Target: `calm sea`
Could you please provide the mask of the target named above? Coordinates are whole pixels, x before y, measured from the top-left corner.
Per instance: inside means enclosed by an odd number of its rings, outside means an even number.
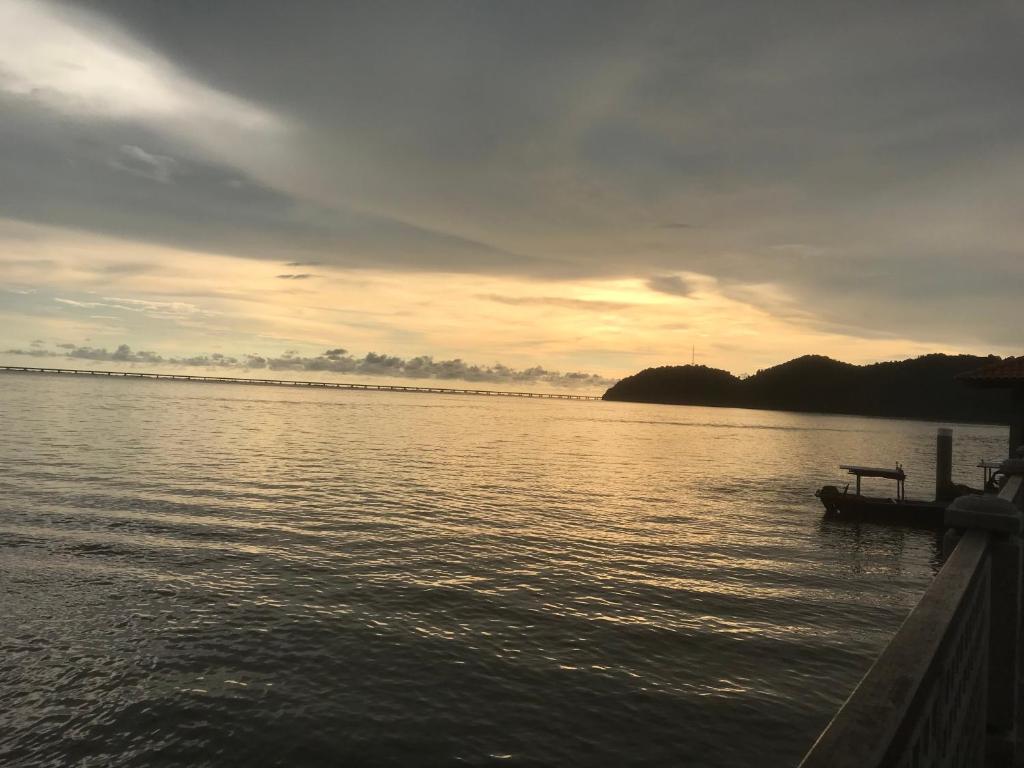
[[[838,463],[906,464],[909,495],[926,497],[932,488],[935,424],[727,409],[285,389],[7,374],[0,376],[0,760],[3,766],[197,766],[320,765],[783,766],[795,764],[903,619],[936,571],[938,554],[933,533],[823,522],[813,490],[839,478]],[[979,485],[978,458],[1003,452],[1004,429],[962,425],[956,429],[957,478]]]

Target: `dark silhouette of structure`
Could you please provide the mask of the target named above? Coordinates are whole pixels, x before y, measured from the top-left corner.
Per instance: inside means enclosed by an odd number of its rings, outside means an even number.
[[[1011,457],[1021,457],[1024,446],[1024,356],[993,362],[974,370],[958,375],[959,379],[970,386],[990,391],[1001,390],[1009,393],[1009,424],[1010,428],[1009,443],[1009,453]]]

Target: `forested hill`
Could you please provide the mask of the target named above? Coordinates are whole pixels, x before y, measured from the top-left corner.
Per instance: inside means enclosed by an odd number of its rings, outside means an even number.
[[[668,366],[647,369],[616,383],[604,395],[605,400],[750,408],[940,420],[1008,423],[1011,401],[1007,390],[974,390],[954,378],[958,375],[997,361],[998,357],[933,354],[908,360],[859,366],[816,355],[804,356],[741,379],[726,371],[698,365]]]

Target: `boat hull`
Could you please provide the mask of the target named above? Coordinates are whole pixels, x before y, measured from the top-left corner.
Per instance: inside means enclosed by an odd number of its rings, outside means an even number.
[[[937,529],[943,528],[944,512],[949,502],[925,501],[864,496],[857,494],[846,493],[833,486],[825,486],[815,493],[825,508],[825,517],[831,519],[899,524]]]

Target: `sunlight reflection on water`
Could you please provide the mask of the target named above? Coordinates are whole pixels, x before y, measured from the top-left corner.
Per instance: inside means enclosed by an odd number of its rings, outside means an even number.
[[[308,391],[164,382],[89,380],[7,375],[0,378],[5,439],[0,445],[0,590],[5,619],[0,625],[0,763],[44,765],[231,765],[370,764],[789,765],[797,760],[916,601],[938,564],[934,534],[823,521],[812,490],[837,479],[840,461],[907,467],[909,496],[930,494],[936,424],[753,411],[585,402],[524,401],[413,394]],[[978,485],[974,463],[1005,445],[1004,429],[964,425],[956,434],[957,480]]]

